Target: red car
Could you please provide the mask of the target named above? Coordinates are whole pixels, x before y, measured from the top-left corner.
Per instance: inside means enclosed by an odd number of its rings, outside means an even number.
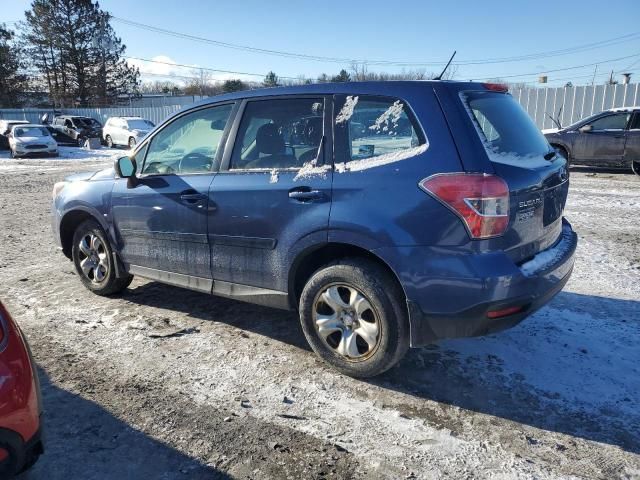
[[[39,382],[25,337],[0,301],[0,479],[9,478],[33,465],[43,451],[41,436],[41,399]]]

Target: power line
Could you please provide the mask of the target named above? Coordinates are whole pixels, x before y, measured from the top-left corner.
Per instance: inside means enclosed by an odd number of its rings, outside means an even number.
[[[634,58],[640,55],[640,53],[636,53],[631,55],[620,57],[612,59],[603,60],[596,62],[575,66],[561,68],[535,72],[519,74],[507,75],[494,75],[493,78],[515,78],[520,77],[533,76],[548,73],[578,69],[596,65],[614,62],[625,59]]]
[[[444,65],[447,61],[411,62],[403,62],[384,60],[373,60],[312,55],[280,50],[267,49],[217,40],[174,31],[114,16],[112,20],[134,27],[179,38],[211,44],[225,48],[284,57],[315,61],[346,64],[351,63],[361,63],[369,65],[378,65],[401,66],[407,67]],[[453,62],[453,65],[473,65],[503,63],[538,59],[575,53],[610,46],[640,38],[640,32],[634,32],[625,35],[565,49],[541,52],[518,56],[497,58],[481,59]]]
[[[219,73],[225,73],[237,75],[241,75],[263,77],[267,75],[263,73],[259,73],[243,72],[219,69],[189,65],[167,62],[136,57],[125,56],[126,59],[146,62],[160,64],[175,67],[187,68],[195,70],[201,70]],[[297,80],[298,77],[279,76],[279,78]],[[166,75],[160,73],[156,75],[169,76],[173,76],[168,74]],[[194,78],[194,76],[184,76],[184,78]],[[177,77],[182,75],[172,75]],[[143,72],[142,72],[142,74],[148,74]]]

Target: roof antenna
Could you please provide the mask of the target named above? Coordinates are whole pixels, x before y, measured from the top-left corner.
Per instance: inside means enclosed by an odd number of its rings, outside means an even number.
[[[454,51],[448,62],[441,73],[436,78],[435,76],[434,80],[441,80],[446,71],[451,63],[457,52],[457,51],[454,50]]]

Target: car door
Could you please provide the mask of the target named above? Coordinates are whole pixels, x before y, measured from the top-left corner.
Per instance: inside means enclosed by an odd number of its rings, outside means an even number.
[[[126,120],[122,119],[118,119],[116,123],[116,127],[115,129],[117,137],[117,143],[120,145],[128,145],[128,137],[127,124]]]
[[[210,211],[208,197],[209,186],[215,175],[214,165],[222,152],[220,148],[225,128],[234,108],[234,103],[226,103],[192,110],[174,119],[141,145],[134,156],[140,172],[133,182],[121,178],[115,182],[112,197],[113,222],[123,261],[128,264],[131,272],[197,289],[210,290],[211,283],[210,256],[207,233],[207,218]]]
[[[623,158],[626,138],[625,133],[630,116],[629,112],[620,112],[602,116],[589,123],[591,130],[587,131],[583,130],[584,126],[578,132],[574,145],[572,155],[579,162],[600,166],[620,166]]]
[[[331,131],[326,112],[331,103],[330,97],[291,96],[245,101],[232,129],[233,133],[227,143],[233,145],[226,149],[220,172],[213,180],[209,194],[210,210],[209,225],[214,293],[245,292],[263,294],[270,291],[287,292],[287,268],[291,260],[306,242],[325,241],[331,201],[332,164],[331,157]],[[253,301],[260,303],[260,298],[254,296]],[[244,289],[240,286],[258,287]]]
[[[626,137],[625,150],[623,162],[626,167],[631,167],[635,163],[636,167],[635,168],[636,173],[640,174],[640,169],[636,169],[640,166],[640,111],[636,111],[633,115],[633,117],[629,125],[629,128],[626,133]]]

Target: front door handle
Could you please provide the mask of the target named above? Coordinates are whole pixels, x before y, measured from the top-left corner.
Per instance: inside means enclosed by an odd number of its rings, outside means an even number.
[[[199,193],[192,190],[188,190],[181,193],[180,196],[181,199],[184,203],[193,204],[199,203],[207,198],[207,195],[203,193]]]
[[[325,194],[321,191],[317,190],[313,190],[308,187],[300,187],[302,188],[291,190],[289,192],[289,198],[301,202],[309,202],[313,201],[322,200],[325,198]]]

